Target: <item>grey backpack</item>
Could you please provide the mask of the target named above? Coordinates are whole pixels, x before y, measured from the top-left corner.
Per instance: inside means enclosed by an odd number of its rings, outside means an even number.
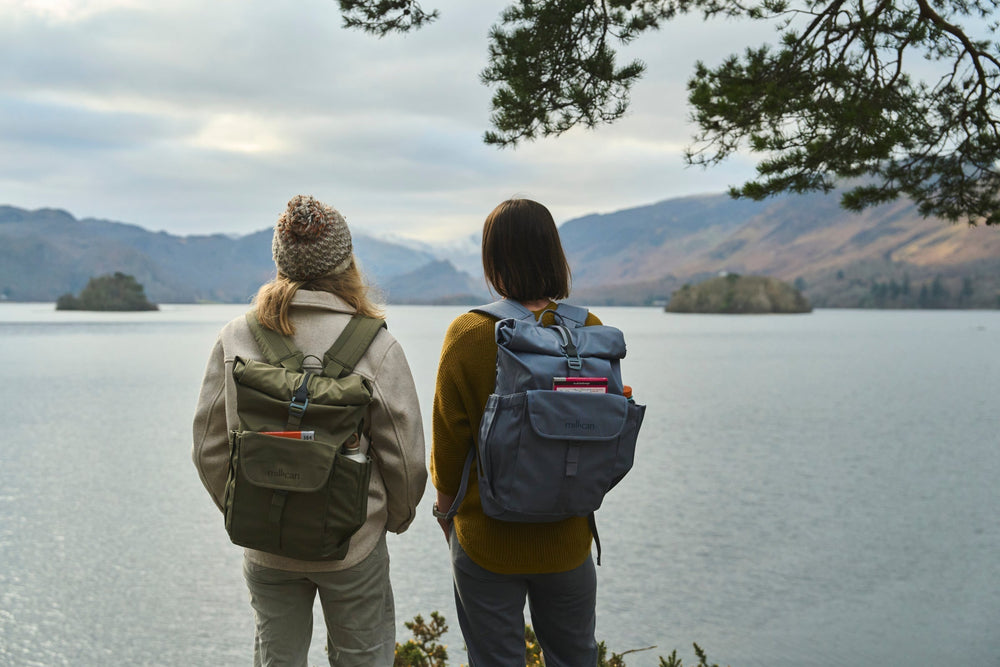
[[[637,437],[646,409],[623,395],[620,361],[626,354],[623,332],[614,327],[602,325],[584,327],[588,310],[562,303],[536,320],[533,313],[519,303],[507,299],[472,309],[496,318],[496,339],[498,347],[496,383],[479,426],[478,447],[469,451],[458,495],[447,515],[450,519],[457,511],[466,492],[473,459],[478,462],[479,491],[484,514],[500,520],[516,522],[553,522],[576,516],[587,516],[600,559],[601,549],[594,516],[607,492],[632,468]],[[572,385],[575,378],[606,378],[606,392],[555,390],[556,385]]]

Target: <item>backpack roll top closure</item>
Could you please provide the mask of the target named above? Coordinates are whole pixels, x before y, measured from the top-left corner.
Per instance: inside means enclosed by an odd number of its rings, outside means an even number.
[[[252,388],[267,395],[288,402],[292,400],[304,377],[305,373],[274,366],[265,362],[244,359],[236,357],[233,373],[238,385]],[[367,380],[358,375],[350,375],[339,379],[316,375],[309,373],[307,385],[309,401],[316,403],[325,404],[368,406],[371,400],[371,389]]]
[[[496,337],[498,346],[523,352],[556,356],[563,356],[563,339],[561,335],[555,335],[551,330],[555,327],[541,326],[534,322],[508,319],[498,321],[496,325]],[[623,332],[616,328],[604,324],[577,328],[560,327],[571,336],[580,356],[619,360],[627,356]]]
[[[619,360],[625,357],[626,348],[623,334],[618,328],[602,325],[576,328],[540,326],[534,322],[507,319],[496,322],[496,334],[498,349],[497,378],[494,393],[503,395],[531,389],[552,390],[552,377],[565,376],[606,377],[608,381],[608,393],[619,395],[623,393]],[[569,340],[571,355],[566,352],[566,336]],[[570,359],[579,359],[580,363],[576,368]]]

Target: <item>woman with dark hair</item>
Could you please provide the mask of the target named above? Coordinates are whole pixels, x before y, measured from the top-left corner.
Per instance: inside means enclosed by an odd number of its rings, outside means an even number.
[[[372,399],[364,419],[360,448],[372,461],[365,522],[352,536],[343,560],[302,560],[246,548],[243,567],[256,622],[254,666],[306,666],[312,633],[313,603],[318,593],[326,621],[329,664],[340,667],[393,665],[395,644],[395,619],[385,532],[402,533],[411,523],[426,483],[423,429],[415,387],[404,353],[395,338],[384,328],[379,331],[353,370],[370,384]],[[303,370],[321,373],[323,355],[355,315],[381,318],[380,310],[368,297],[366,284],[355,262],[350,232],[343,217],[334,209],[308,196],[295,196],[275,226],[272,249],[278,277],[260,288],[253,307],[260,326],[289,337],[304,356]],[[230,464],[229,431],[239,428],[233,367],[237,356],[246,361],[264,358],[246,317],[240,316],[223,327],[209,359],[195,415],[193,457],[203,483],[220,510],[225,511],[225,496]]]
[[[520,523],[500,521],[483,513],[476,473],[470,473],[469,487],[452,522],[444,517],[457,495],[467,454],[475,447],[478,429],[488,398],[494,387],[497,357],[495,318],[470,311],[454,320],[448,329],[442,349],[433,408],[432,481],[438,492],[434,511],[450,544],[457,611],[472,667],[508,666],[525,663],[524,602],[529,602],[531,621],[549,667],[580,667],[597,664],[595,633],[596,575],[591,552],[591,533],[586,516],[548,523]],[[503,202],[488,215],[483,228],[482,257],[486,280],[500,296],[517,302],[534,312],[536,318],[570,293],[570,271],[552,215],[543,205],[523,198]],[[592,314],[587,315],[586,326],[602,323]]]

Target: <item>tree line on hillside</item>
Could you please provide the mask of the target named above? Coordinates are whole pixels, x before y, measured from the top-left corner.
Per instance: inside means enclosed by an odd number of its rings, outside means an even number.
[[[922,276],[913,280],[907,272],[892,274],[883,265],[873,266],[857,266],[795,279],[789,283],[815,308],[902,309],[1000,309],[1000,274],[977,272],[971,274]],[[703,291],[691,289],[712,281],[716,276],[702,277],[683,282],[675,277],[649,282],[574,289],[572,299],[593,306],[642,306],[663,307],[679,297],[686,303]],[[725,297],[715,298],[729,290],[707,286],[705,290],[715,296],[702,298],[707,309],[711,303],[726,310]]]
[[[979,275],[973,276],[967,275],[945,276],[940,273],[929,279],[912,280],[907,272],[900,276],[848,276],[843,269],[838,269],[834,275],[825,279],[821,278],[814,283],[801,278],[795,279],[794,286],[809,297],[814,306],[821,307],[895,309],[1000,309],[1000,277]]]
[[[970,302],[975,292],[971,278],[967,277],[963,279],[961,290],[955,295],[945,286],[941,277],[937,275],[929,286],[925,283],[921,285],[919,291],[913,289],[905,278],[902,283],[898,283],[893,279],[888,282],[873,282],[870,289],[870,295],[872,303],[875,307],[884,308],[896,305],[903,307],[934,308],[944,308],[955,307],[960,308]]]

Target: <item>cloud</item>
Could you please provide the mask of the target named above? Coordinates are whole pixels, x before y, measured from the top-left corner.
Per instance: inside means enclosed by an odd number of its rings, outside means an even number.
[[[190,145],[196,148],[238,153],[280,153],[288,151],[288,147],[282,136],[282,128],[272,121],[249,113],[222,113],[212,115],[201,124],[198,133],[190,139]]]
[[[73,22],[85,19],[93,15],[102,13],[115,8],[126,8],[139,9],[145,4],[140,0],[8,0],[24,16],[35,16],[53,22]]]
[[[64,151],[70,153],[98,153],[116,150],[133,149],[160,141],[178,137],[191,130],[186,124],[165,116],[119,111],[94,111],[84,107],[40,102],[0,95],[0,126],[18,128],[14,133],[3,133],[2,139],[13,151],[18,145],[28,152],[42,150]]]
[[[150,3],[121,0],[23,0],[0,9],[0,172],[0,202],[27,207],[60,206],[78,215],[116,219],[179,233],[250,232],[270,225],[289,197],[302,191],[326,199],[374,232],[392,232],[425,238],[455,238],[479,228],[483,217],[498,201],[515,193],[528,193],[551,207],[557,219],[642,204],[687,192],[719,191],[748,167],[740,162],[713,173],[684,169],[679,153],[691,134],[686,118],[684,84],[696,54],[719,51],[687,24],[639,39],[621,58],[641,57],[648,65],[647,75],[634,89],[632,112],[618,124],[501,151],[481,143],[488,121],[490,92],[477,78],[487,60],[486,33],[506,3],[447,0],[427,4],[441,9],[441,20],[415,34],[378,39],[341,28],[336,2],[324,0],[280,4],[262,0]],[[733,28],[716,32],[731,44]]]

